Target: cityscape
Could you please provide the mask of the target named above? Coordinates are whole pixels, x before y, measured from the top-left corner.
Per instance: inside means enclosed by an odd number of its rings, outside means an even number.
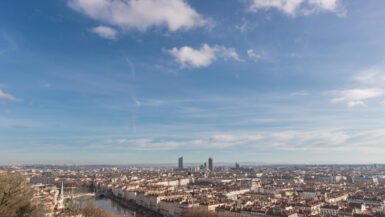
[[[43,205],[45,216],[82,216],[74,214],[83,204],[109,200],[109,205],[104,204],[105,208],[114,212],[120,216],[167,216],[171,217],[192,216],[264,217],[276,217],[281,216],[294,217],[317,216],[359,217],[384,216],[385,210],[385,165],[278,165],[244,166],[236,162],[233,167],[221,166],[215,166],[214,161],[211,157],[200,166],[184,167],[183,157],[180,157],[174,167],[162,168],[128,167],[74,166],[30,166],[3,168],[2,173],[9,169],[22,173],[33,186],[34,190],[34,200],[38,203]]]
[[[0,217],[385,217],[385,0],[0,0]]]

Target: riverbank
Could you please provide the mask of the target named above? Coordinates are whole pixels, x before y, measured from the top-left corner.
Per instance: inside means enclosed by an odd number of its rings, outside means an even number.
[[[116,202],[122,206],[127,208],[133,211],[138,215],[145,217],[163,217],[165,216],[159,213],[142,206],[139,205],[132,201],[128,201],[122,198],[117,197],[109,193],[99,193],[98,197],[105,197],[110,199]]]

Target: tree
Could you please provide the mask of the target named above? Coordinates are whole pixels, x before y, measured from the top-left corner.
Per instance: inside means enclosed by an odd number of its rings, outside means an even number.
[[[10,171],[0,174],[0,217],[36,217],[41,216],[41,209],[36,205],[32,204],[33,193],[33,189],[26,181],[22,175],[18,173]]]
[[[88,206],[81,210],[82,217],[118,217],[115,214],[108,212],[103,209],[93,206]]]

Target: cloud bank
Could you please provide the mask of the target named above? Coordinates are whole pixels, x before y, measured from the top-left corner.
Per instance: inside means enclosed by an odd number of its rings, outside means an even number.
[[[205,137],[190,139],[162,139],[154,138],[124,139],[110,140],[100,144],[90,145],[89,148],[96,149],[125,150],[172,150],[191,149],[230,148],[240,147],[249,149],[256,148],[260,150],[306,151],[363,151],[367,152],[378,151],[385,152],[385,147],[382,145],[385,140],[385,129],[375,130],[361,131],[357,133],[332,130],[300,131],[300,130],[273,132],[237,132],[213,134]]]

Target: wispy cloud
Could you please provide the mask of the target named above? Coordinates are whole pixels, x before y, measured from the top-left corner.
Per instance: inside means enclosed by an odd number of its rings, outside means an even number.
[[[323,11],[328,11],[336,13],[339,16],[346,16],[346,9],[342,7],[342,0],[253,0],[250,6],[250,10],[254,11],[265,10],[272,8],[274,8],[287,14],[291,16],[305,15],[309,15],[315,13]]]
[[[218,57],[225,60],[229,59],[233,59],[239,61],[243,61],[235,50],[234,48],[227,48],[223,46],[216,45],[214,46],[210,46],[207,44],[203,44],[200,49],[195,49],[191,47],[186,46],[179,48],[174,47],[173,49],[167,50],[167,54],[168,53],[175,58],[173,59],[178,63],[179,63],[182,68],[189,67],[196,67],[194,68],[205,67],[211,65]]]
[[[245,32],[253,27],[250,26],[250,23],[244,18],[242,18],[242,23],[237,25],[235,25],[235,29],[236,29],[242,32]]]
[[[299,90],[301,91],[297,91],[290,94],[292,96],[305,96],[309,95],[309,92],[305,90]]]
[[[306,151],[338,151],[357,150],[369,152],[374,150],[378,151],[385,152],[385,147],[382,146],[385,136],[385,129],[377,129],[379,130],[361,131],[360,133],[326,130],[309,131],[303,130],[299,130],[272,132],[261,132],[257,131],[217,133],[209,136],[191,139],[185,138],[184,139],[178,138],[151,138],[129,139],[123,139],[109,140],[99,144],[90,145],[89,148],[96,149],[129,150],[146,150],[150,151],[157,150],[203,149],[218,148],[223,148],[223,149],[236,147],[249,148],[253,148],[261,150],[274,150],[295,151],[299,150]]]
[[[364,100],[381,97],[382,96],[384,96],[385,92],[383,89],[373,88],[371,89],[353,89],[338,91],[337,92],[338,97],[332,99],[333,104],[334,103],[341,102],[345,102],[350,107],[352,107],[360,105],[365,105]]]
[[[383,86],[383,82],[385,81],[385,70],[380,66],[377,66],[364,70],[351,78],[356,82],[355,88],[333,91],[331,93],[338,96],[332,99],[332,103],[337,103],[341,102],[346,103],[349,107],[362,106],[366,106],[365,101],[366,100],[378,98],[383,98],[385,95],[385,90]]]
[[[252,49],[248,49],[250,50],[247,50],[247,53],[250,58],[256,61],[266,60],[267,58],[265,51],[262,50],[261,52],[257,53]]]
[[[7,93],[6,93],[1,90],[0,91],[0,99],[3,99],[13,101],[21,101],[12,95]]]
[[[362,71],[356,76],[353,79],[361,83],[365,84],[378,85],[376,84],[382,85],[385,80],[385,67],[377,66]]]
[[[91,29],[91,31],[99,35],[100,37],[113,40],[114,39],[116,39],[117,31],[114,29],[110,27],[101,25],[96,27],[95,27]]]
[[[26,129],[29,127],[25,125],[13,125],[12,128],[19,129]]]
[[[47,82],[42,82],[42,86],[45,88],[51,88],[52,84],[51,86],[51,83]]]
[[[9,51],[16,50],[18,47],[18,45],[14,39],[7,34],[3,33],[1,34],[0,35],[0,55],[2,55],[8,52]]]
[[[208,24],[208,20],[198,13],[189,5],[183,0],[97,0],[93,1],[87,0],[69,0],[68,6],[94,19],[120,28],[125,30],[130,29],[136,29],[142,31],[146,31],[148,28],[158,26],[166,26],[171,31],[184,30],[188,30],[194,27],[204,26]]]

